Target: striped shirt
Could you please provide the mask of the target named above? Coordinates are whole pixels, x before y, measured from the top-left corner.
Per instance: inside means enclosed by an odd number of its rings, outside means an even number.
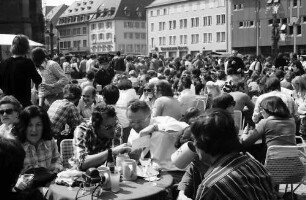
[[[199,187],[197,191],[196,200],[229,200],[240,200],[244,199],[253,200],[273,200],[277,198],[274,191],[271,177],[267,170],[258,162],[254,159],[250,158],[249,156],[236,153],[233,153],[220,158],[216,161],[210,168],[206,174],[204,179]]]
[[[54,139],[50,140],[40,140],[38,146],[36,147],[28,142],[23,143],[23,147],[25,151],[26,155],[25,159],[24,160],[24,166],[22,172],[23,172],[31,168],[43,167],[46,168],[51,171],[57,172],[62,170],[63,168],[62,164],[62,160],[58,151],[58,148],[56,143]]]

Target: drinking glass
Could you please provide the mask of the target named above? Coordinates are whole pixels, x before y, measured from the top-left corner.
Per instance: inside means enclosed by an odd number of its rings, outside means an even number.
[[[110,173],[111,187],[111,191],[115,193],[117,193],[120,189],[120,184],[119,186],[120,180],[120,174],[117,169],[116,171],[115,169],[114,173]]]

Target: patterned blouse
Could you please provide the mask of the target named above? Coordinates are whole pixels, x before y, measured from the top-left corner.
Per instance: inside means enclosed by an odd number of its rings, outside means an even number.
[[[22,172],[23,173],[27,170],[31,168],[43,167],[46,168],[51,171],[56,172],[63,170],[62,161],[59,151],[58,153],[58,147],[54,139],[51,140],[40,140],[38,144],[37,148],[33,145],[28,142],[23,143],[23,147],[26,153],[26,156],[24,162],[24,166]]]

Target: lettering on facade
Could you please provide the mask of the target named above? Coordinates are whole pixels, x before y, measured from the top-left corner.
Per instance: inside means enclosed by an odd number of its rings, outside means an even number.
[[[175,47],[161,47],[161,51],[177,51],[178,50],[182,51],[183,50],[188,51],[188,47],[186,46],[179,46]]]

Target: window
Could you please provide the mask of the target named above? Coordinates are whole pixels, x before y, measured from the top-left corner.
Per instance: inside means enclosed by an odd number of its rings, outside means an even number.
[[[192,34],[191,37],[191,44],[195,44],[199,43],[199,34]]]
[[[140,39],[140,33],[135,33],[135,39]]]
[[[154,42],[154,38],[151,38],[151,47],[153,48],[155,46]]]
[[[146,33],[141,33],[140,36],[141,34],[141,39],[146,39]]]
[[[159,44],[161,47],[162,43],[162,37],[159,37]]]
[[[212,33],[208,33],[208,42],[211,43],[212,43]]]
[[[183,19],[179,20],[180,25],[180,29],[187,28],[187,19]]]
[[[112,33],[107,33],[106,35],[106,39],[109,40],[113,39],[112,38]]]
[[[174,21],[169,21],[169,30],[174,29],[176,29],[176,20],[172,20]]]
[[[129,33],[129,39],[133,39],[133,33]]]
[[[199,25],[199,18],[197,17],[195,18],[191,18],[191,27],[198,27]]]
[[[160,10],[157,10],[157,16],[161,15],[160,14]]]
[[[184,35],[184,44],[187,44],[187,35]]]
[[[296,7],[297,5],[297,0],[293,0],[293,7]]]
[[[151,23],[151,32],[155,31],[154,30],[154,23]]]
[[[165,30],[165,22],[159,22],[159,31],[161,31]]]
[[[166,8],[163,9],[164,13],[163,11],[164,15],[165,15],[169,14],[168,13]]]
[[[102,22],[98,24],[98,28],[100,29],[104,29],[104,23]]]
[[[208,33],[204,33],[203,36],[203,43],[207,43],[208,41]]]
[[[221,24],[221,15],[217,15],[216,18],[216,23],[217,25]]]
[[[153,14],[153,11],[150,11],[150,15],[152,18]]]
[[[175,45],[176,45],[176,36],[172,36],[174,37],[171,39],[173,39],[172,44]]]
[[[139,22],[135,22],[135,28],[140,28],[140,26]]]
[[[101,33],[99,35],[99,40],[104,40],[104,35],[105,34]]]
[[[92,34],[91,37],[91,38],[94,42],[96,39],[96,34]]]
[[[225,14],[222,14],[221,17],[221,24],[225,24],[226,19],[225,18]]]
[[[184,39],[184,35],[180,35],[180,44],[183,44]]]
[[[212,16],[207,16],[203,18],[203,26],[211,26],[212,24]]]
[[[96,24],[91,24],[91,30],[95,30],[96,28]]]
[[[127,39],[128,37],[128,33],[126,31],[124,34],[124,39]]]
[[[225,42],[225,32],[221,32],[221,42]]]
[[[106,22],[106,28],[112,28],[112,22]]]
[[[225,42],[225,32],[217,32],[216,35],[216,42]]]

